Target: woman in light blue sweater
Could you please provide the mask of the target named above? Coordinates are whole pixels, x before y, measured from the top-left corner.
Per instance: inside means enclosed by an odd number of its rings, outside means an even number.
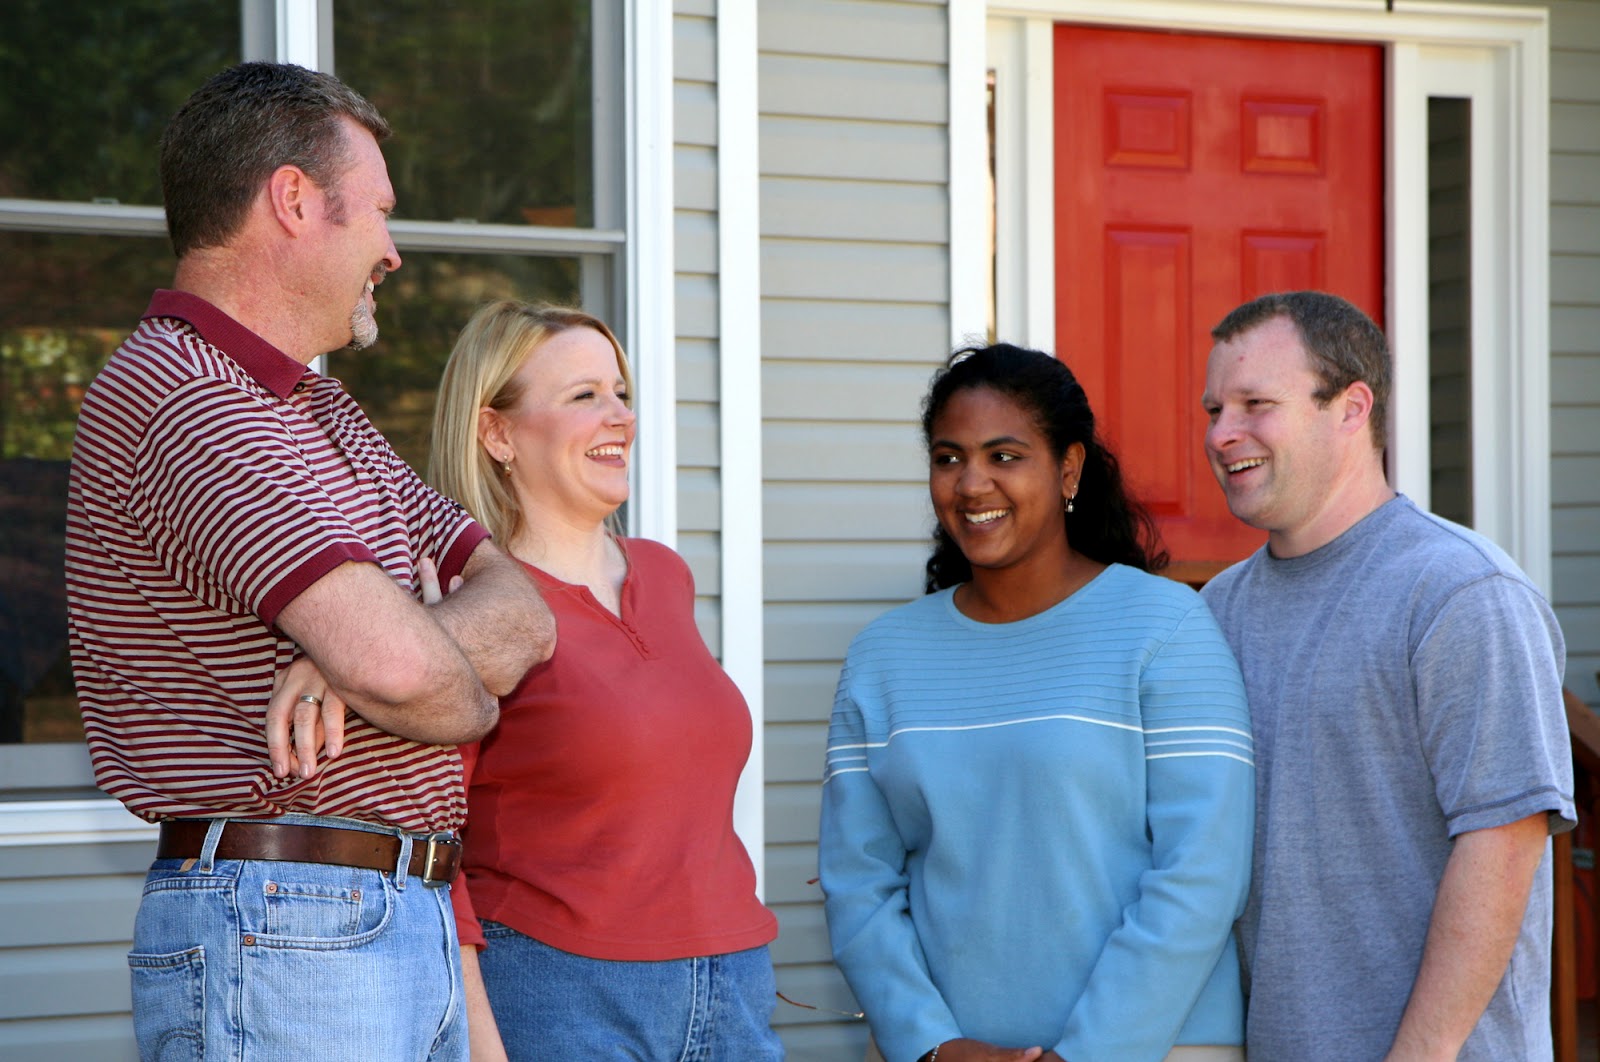
[[[1243,906],[1250,868],[1254,786],[1249,718],[1238,668],[1205,604],[1187,587],[1148,573],[1164,563],[1149,516],[1125,494],[1115,459],[1099,440],[1085,394],[1065,365],[1043,353],[1003,345],[962,351],[935,377],[923,408],[931,500],[938,522],[925,597],[880,616],[852,641],[829,726],[819,861],[834,957],[863,1007],[886,1062],[1134,1062],[1242,1060],[1242,1005],[1232,924]]]

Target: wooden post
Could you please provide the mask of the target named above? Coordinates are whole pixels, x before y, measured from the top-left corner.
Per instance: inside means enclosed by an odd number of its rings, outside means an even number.
[[[1570,831],[1555,836],[1553,846],[1554,876],[1552,989],[1551,1010],[1554,1062],[1578,1062],[1578,1042],[1576,964],[1576,933],[1572,852],[1572,835]]]

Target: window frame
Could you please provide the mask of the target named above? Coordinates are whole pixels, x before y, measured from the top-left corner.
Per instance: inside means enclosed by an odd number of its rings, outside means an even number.
[[[395,220],[390,227],[398,250],[578,256],[584,302],[613,324],[631,355],[641,397],[637,407],[640,435],[648,440],[634,466],[633,503],[628,509],[628,533],[676,543],[675,373],[673,247],[672,15],[669,6],[646,0],[595,0],[595,37],[613,45],[596,49],[596,90],[609,92],[597,112],[596,227],[591,229]],[[154,837],[154,827],[129,813],[115,798],[85,795],[94,787],[86,746],[67,742],[0,746],[0,845],[106,843]],[[245,0],[242,54],[326,69],[331,56],[332,0]],[[161,206],[0,198],[0,230],[115,236],[167,236]]]

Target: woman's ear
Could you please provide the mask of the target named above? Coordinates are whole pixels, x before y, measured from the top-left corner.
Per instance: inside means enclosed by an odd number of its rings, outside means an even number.
[[[485,406],[480,408],[478,417],[477,434],[480,443],[494,462],[498,464],[504,463],[508,456],[513,450],[510,441],[505,420],[499,412],[491,407]]]
[[[1086,448],[1081,442],[1070,443],[1061,461],[1062,487],[1063,500],[1071,499],[1078,491],[1086,455]]]

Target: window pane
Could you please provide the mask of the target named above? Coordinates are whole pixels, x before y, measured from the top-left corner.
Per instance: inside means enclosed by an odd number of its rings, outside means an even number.
[[[66,615],[63,563],[67,471],[77,413],[85,387],[123,338],[135,327],[153,289],[171,283],[172,257],[165,239],[93,237],[0,232],[0,262],[27,263],[27,268],[0,270],[0,743],[82,740],[66,647]]]
[[[384,147],[402,216],[430,220],[593,227],[593,58],[591,4],[582,0],[472,0],[443,6],[431,0],[336,0],[334,11],[334,70],[379,107],[396,132]]]
[[[1431,511],[1466,526],[1472,524],[1471,401],[1471,278],[1470,99],[1429,98],[1429,113],[1430,463]]]
[[[18,0],[5,6],[0,59],[0,197],[160,205],[161,199],[157,166],[158,139],[172,113],[211,73],[240,60],[240,4],[205,0]]]
[[[498,297],[578,305],[579,265],[575,258],[433,253],[402,250],[403,267],[386,280],[379,295],[378,322],[381,336],[375,346],[362,352],[341,352],[328,356],[326,372],[340,379],[395,448],[419,473],[425,472],[434,399],[441,371],[458,334],[478,305]]]

